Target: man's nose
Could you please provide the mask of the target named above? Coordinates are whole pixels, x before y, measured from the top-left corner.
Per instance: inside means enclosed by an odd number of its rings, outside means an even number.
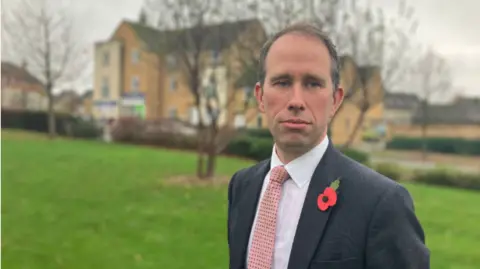
[[[297,83],[292,86],[291,97],[288,103],[288,110],[292,110],[296,111],[300,110],[301,111],[305,110],[305,104],[303,96],[303,89],[301,84]]]

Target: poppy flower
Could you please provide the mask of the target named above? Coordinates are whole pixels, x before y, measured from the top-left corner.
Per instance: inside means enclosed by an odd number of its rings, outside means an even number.
[[[324,211],[328,209],[328,207],[333,206],[336,204],[337,200],[337,194],[334,188],[330,187],[327,187],[322,194],[319,195],[317,201],[318,206],[321,211]]]

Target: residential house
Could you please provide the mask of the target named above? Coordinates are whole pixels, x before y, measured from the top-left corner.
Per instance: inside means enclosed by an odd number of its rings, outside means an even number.
[[[12,109],[31,110],[35,111],[47,109],[48,99],[43,85],[41,81],[30,73],[27,68],[27,64],[24,62],[21,67],[9,62],[1,62],[1,103],[2,109]]]
[[[192,29],[169,31],[160,31],[140,23],[123,20],[108,40],[95,44],[95,78],[93,96],[93,114],[96,119],[104,120],[126,116],[134,116],[148,119],[173,118],[189,122],[194,124],[198,122],[200,115],[206,116],[206,111],[198,111],[194,102],[194,98],[191,92],[188,77],[177,49],[178,43],[171,43]],[[265,35],[263,28],[258,20],[246,20],[208,26],[196,31],[202,31],[202,35],[207,36],[211,33],[221,33],[222,41],[206,38],[201,54],[202,64],[200,69],[201,87],[203,93],[207,93],[211,87],[217,87],[219,106],[228,104],[228,113],[221,113],[220,123],[235,122],[239,125],[245,125],[247,116],[239,112],[245,101],[246,91],[235,86],[235,82],[240,74],[239,59],[235,60],[239,50],[238,45],[239,40],[246,40],[253,35]],[[203,95],[201,102],[204,108],[206,100]],[[231,96],[236,96],[235,102],[229,102]],[[249,85],[252,90],[255,85]]]
[[[413,116],[418,107],[420,103],[419,97],[415,94],[399,92],[394,93],[392,92],[387,92],[384,99],[385,111],[384,110],[386,122],[390,125],[410,125],[412,122]]]
[[[81,98],[80,96],[76,91],[72,90],[65,90],[54,96],[54,111],[58,113],[76,115],[77,113],[78,108],[81,102]]]
[[[364,113],[362,122],[352,140],[352,145],[355,146],[361,145],[364,141],[366,136],[372,136],[377,137],[380,141],[384,137],[386,130],[384,115],[383,88],[380,70],[377,66],[358,66],[352,57],[348,56],[340,56],[341,72],[341,78],[340,85],[345,91],[345,99],[330,127],[332,134],[332,140],[334,144],[342,145],[347,142],[354,131],[361,115],[361,106],[368,103],[370,107]]]
[[[80,96],[81,102],[77,112],[82,118],[87,119],[92,119],[93,117],[92,111],[93,107],[93,90],[87,90]]]
[[[426,122],[428,137],[446,137],[455,138],[480,139],[480,98],[458,98],[447,104],[437,104],[427,105],[425,112],[421,106],[416,109],[413,115],[411,124],[399,125],[391,127],[391,135],[413,137],[420,137],[422,134],[422,124]]]

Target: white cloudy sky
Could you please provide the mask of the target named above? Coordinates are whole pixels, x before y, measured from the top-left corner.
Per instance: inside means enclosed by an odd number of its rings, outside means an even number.
[[[431,45],[446,57],[452,65],[454,73],[454,83],[457,88],[462,90],[462,94],[480,96],[480,17],[478,13],[480,9],[480,0],[457,0],[453,1],[423,0],[409,0],[410,4],[415,8],[420,25],[416,38],[423,43]],[[73,2],[69,9],[81,20],[81,30],[86,41],[93,46],[94,42],[107,39],[121,20],[125,18],[136,19],[143,1],[139,0],[84,0]],[[373,0],[378,2],[387,9],[393,9],[392,3],[395,0]],[[18,2],[18,0],[2,0],[2,8],[5,9]]]

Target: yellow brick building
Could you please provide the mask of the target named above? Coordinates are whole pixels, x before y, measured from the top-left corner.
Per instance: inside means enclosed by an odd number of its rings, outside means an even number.
[[[188,75],[184,70],[183,61],[173,48],[166,46],[164,41],[175,36],[175,32],[162,32],[136,22],[122,21],[108,40],[95,44],[95,62],[93,104],[93,116],[98,119],[117,118],[127,116],[139,116],[148,120],[164,118],[174,118],[195,124],[199,119],[201,113],[205,119],[207,113],[196,109],[194,96],[190,90]],[[239,83],[245,72],[241,61],[252,55],[245,55],[245,47],[251,50],[249,54],[259,53],[266,36],[263,26],[258,20],[246,20],[205,27],[202,31],[222,33],[223,40],[206,40],[201,55],[202,62],[200,88],[207,89],[213,73],[216,80],[218,97],[225,113],[221,113],[219,124],[230,122],[234,126],[245,126],[249,128],[267,128],[267,123],[264,115],[258,113],[256,102],[251,99],[248,111],[242,113],[246,97],[246,92],[253,89],[255,82]],[[360,114],[358,104],[362,96],[359,89],[360,85],[367,85],[370,99],[381,98],[383,92],[379,69],[372,67],[358,67],[350,57],[342,57],[341,84],[346,90],[357,93],[345,101],[332,126],[334,144],[342,144],[346,142]],[[375,103],[365,116],[364,124],[355,136],[354,143],[360,143],[365,133],[383,122],[383,106],[381,101]]]
[[[353,145],[358,145],[362,142],[364,137],[372,133],[376,133],[380,132],[379,130],[385,129],[383,96],[384,94],[380,69],[374,66],[359,66],[355,63],[354,59],[348,56],[342,56],[340,59],[342,68],[341,71],[341,80],[340,85],[345,89],[345,100],[334,119],[331,128],[333,143],[341,145],[345,144],[348,140],[350,135],[353,131],[361,113],[360,108],[366,98],[370,106],[364,116],[363,122],[356,134],[353,140]],[[367,87],[363,91],[362,87]]]
[[[197,111],[194,96],[191,91],[189,76],[192,72],[185,72],[184,57],[191,56],[184,52],[176,53],[175,46],[164,41],[180,36],[179,31],[161,31],[136,22],[122,21],[108,40],[95,44],[95,69],[94,76],[93,113],[95,118],[100,119],[116,118],[128,116],[137,116],[150,120],[164,118],[174,118],[194,123],[198,122],[200,115],[206,116],[206,111]],[[201,89],[207,89],[213,75],[216,79],[217,90],[223,113],[220,117],[220,123],[235,122],[240,125],[245,122],[245,116],[236,114],[241,111],[245,100],[245,90],[236,84],[243,71],[239,59],[246,40],[261,40],[265,38],[265,33],[261,24],[256,20],[246,20],[218,25],[207,26],[202,29],[205,33],[221,33],[222,40],[211,40],[207,37],[202,44],[203,48],[201,52],[199,72]],[[262,42],[258,42],[258,46],[250,49],[259,51]],[[256,109],[252,107],[247,114],[256,114]],[[250,90],[255,85],[249,85]],[[206,101],[202,98],[202,103]]]

